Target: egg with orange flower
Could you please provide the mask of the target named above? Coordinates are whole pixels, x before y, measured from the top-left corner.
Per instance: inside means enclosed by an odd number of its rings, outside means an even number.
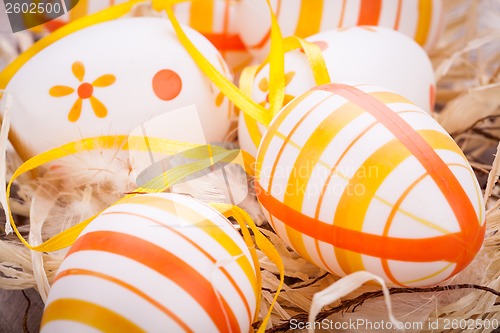
[[[197,117],[188,121],[201,123],[206,141],[221,141],[226,136],[232,115],[232,105],[204,75],[178,40],[168,20],[159,18],[126,18],[92,25],[81,29],[73,24],[69,24],[37,43],[9,66],[0,75],[0,86],[13,95],[11,141],[24,159],[60,145],[80,139],[108,135],[128,135],[130,131],[144,122],[160,114],[189,105],[194,104],[197,110]],[[220,54],[203,36],[191,29],[185,28],[189,38],[219,72],[231,80],[231,74]],[[165,135],[174,140],[181,132],[184,139],[191,128],[178,128]],[[199,137],[198,132],[192,137]]]

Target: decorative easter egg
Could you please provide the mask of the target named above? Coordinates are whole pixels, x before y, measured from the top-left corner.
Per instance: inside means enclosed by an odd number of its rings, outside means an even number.
[[[233,0],[198,0],[175,4],[174,11],[178,20],[201,33],[219,50],[230,67],[236,73],[242,70],[245,66],[249,64],[253,58],[246,50],[245,46],[241,40],[238,30],[236,11],[237,2]]]
[[[51,32],[55,31],[65,25],[78,19],[97,12],[115,5],[127,2],[128,0],[80,0],[76,1],[63,1],[59,2],[55,1],[49,6],[44,6],[44,11],[37,13],[37,19],[41,21],[47,21],[44,24],[35,28],[36,31],[41,31],[45,30]],[[64,12],[64,15],[58,16],[57,15]],[[26,16],[27,20],[31,18],[31,16]]]
[[[109,208],[89,224],[72,246],[60,267],[50,291],[41,323],[41,332],[174,332],[249,332],[256,309],[257,282],[255,268],[250,254],[242,238],[227,219],[210,207],[188,196],[162,193],[128,198]]]
[[[427,55],[422,48],[408,37],[396,31],[384,28],[363,26],[350,28],[326,31],[310,37],[306,39],[315,43],[321,48],[327,69],[333,83],[363,83],[383,86],[404,96],[429,113],[434,107],[435,78],[432,65]],[[285,54],[285,104],[297,96],[316,86],[310,66],[305,55],[302,51],[295,51]],[[257,131],[255,121],[240,114],[239,137],[244,139],[239,143],[243,149],[251,153],[256,151],[262,131]],[[256,76],[252,92],[252,99],[261,105],[268,106],[269,78],[269,68],[267,64]]]
[[[195,104],[200,119],[192,119],[202,123],[206,141],[222,141],[228,132],[233,111],[231,103],[204,75],[178,40],[168,20],[159,18],[126,18],[93,25],[69,34],[73,28],[70,24],[42,40],[21,56],[0,74],[0,87],[5,89],[15,97],[12,112],[12,142],[24,159],[59,145],[83,138],[107,135],[128,135],[132,129],[157,115],[185,106]],[[188,37],[212,64],[230,80],[231,74],[220,54],[203,36],[191,29],[185,28]],[[167,135],[171,139],[188,134],[191,128],[179,127]]]
[[[442,31],[443,13],[442,0],[316,0],[292,0],[288,1],[276,0],[271,0],[272,7],[280,25],[284,36],[295,35],[301,37],[307,37],[329,29],[366,25],[387,27],[401,32],[412,38],[427,50],[431,49],[436,43]],[[237,11],[240,35],[248,50],[261,60],[266,56],[269,50],[271,25],[268,7],[265,0],[240,0]]]
[[[260,202],[277,234],[303,257],[322,268],[340,276],[362,270],[374,273],[393,285],[408,286],[431,285],[447,279],[463,269],[470,263],[481,247],[485,231],[485,213],[480,187],[466,158],[455,142],[432,117],[402,96],[380,87],[371,85],[356,85],[330,84],[315,88],[298,97],[279,112],[265,134],[258,151],[255,187]]]

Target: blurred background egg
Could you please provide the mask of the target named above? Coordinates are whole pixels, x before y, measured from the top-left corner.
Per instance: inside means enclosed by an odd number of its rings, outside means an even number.
[[[277,17],[284,37],[294,35],[301,37],[307,37],[331,29],[364,25],[381,26],[400,31],[413,39],[427,50],[431,49],[436,43],[442,31],[443,9],[442,0],[290,0],[286,1],[278,0],[271,0],[272,7]],[[269,50],[271,24],[268,7],[265,0],[242,0],[238,2],[237,13],[240,35],[247,48],[260,60],[264,59]]]
[[[253,58],[247,51],[239,35],[236,12],[238,2],[233,0],[199,0],[180,3],[175,5],[174,11],[178,20],[196,30],[205,36],[221,53],[231,69],[236,73],[240,72],[243,68],[251,62]]]
[[[481,190],[473,171],[466,158],[455,142],[430,115],[400,95],[378,86],[330,84],[315,88],[301,95],[278,113],[264,136],[258,151],[255,187],[260,201],[274,230],[290,246],[304,258],[339,276],[362,270],[374,273],[393,285],[406,286],[431,285],[442,281],[462,270],[471,262],[481,247],[485,230],[485,214]]]
[[[40,22],[46,21],[46,23],[37,26],[32,29],[32,31],[40,33],[52,32],[69,23],[112,6],[130,1],[137,1],[135,0],[66,0],[59,3],[65,4],[62,8],[56,5],[57,2],[50,2],[53,6],[45,7],[46,11],[44,13],[40,13],[35,17],[32,15],[26,15],[24,19],[28,20],[26,24],[30,26],[29,20],[35,18]],[[65,14],[58,16],[59,14],[64,12]],[[37,3],[41,1],[34,1]]]
[[[124,200],[109,208],[88,225],[70,249],[59,269],[49,294],[41,324],[41,332],[94,332],[98,331],[129,332],[249,332],[256,309],[256,272],[249,252],[242,238],[229,221],[212,208],[188,196],[171,194],[156,194],[135,196]]]
[[[306,39],[317,44],[321,50],[332,82],[337,83],[360,83],[380,85],[404,96],[421,108],[428,112],[433,111],[435,95],[435,83],[433,67],[427,55],[421,47],[408,37],[394,30],[378,27],[364,26],[326,31],[310,37]],[[316,85],[314,78],[306,57],[302,51],[295,51],[285,54],[285,104]],[[265,129],[247,116],[240,114],[238,132],[242,149],[255,155],[260,139],[259,135]],[[252,99],[263,106],[268,106],[269,82],[269,65],[266,65],[256,76],[252,92]]]
[[[237,3],[233,0],[199,0],[195,1],[182,2],[174,5],[174,11],[179,22],[189,26],[202,34],[219,50],[234,72],[238,72],[251,62],[253,57],[246,51],[246,48],[239,36],[235,12]],[[128,2],[137,3],[137,7],[144,6],[149,6],[150,1],[130,0],[81,0],[77,1],[69,1],[66,7],[67,13],[56,18],[54,14],[39,14],[44,16],[37,18],[40,20],[49,20],[49,21],[32,29],[34,32],[43,33],[52,32],[71,22],[113,6]],[[159,15],[165,17],[164,13],[157,13],[143,7],[137,11],[132,10],[132,15],[137,16]],[[32,18],[27,16],[26,19]]]
[[[233,112],[232,105],[200,70],[178,40],[168,20],[159,18],[126,18],[93,25],[69,34],[72,25],[66,26],[36,44],[7,67],[0,75],[0,86],[14,96],[12,112],[12,132],[11,141],[24,159],[52,148],[78,139],[106,135],[128,135],[132,129],[157,115],[185,106],[193,104],[198,112],[199,119],[192,119],[203,123],[203,131],[207,142],[222,141],[228,132]],[[231,73],[218,51],[200,34],[186,27],[185,31],[190,39],[216,69],[231,79]],[[171,139],[175,139],[177,134],[184,137],[191,130],[180,126],[168,135]]]

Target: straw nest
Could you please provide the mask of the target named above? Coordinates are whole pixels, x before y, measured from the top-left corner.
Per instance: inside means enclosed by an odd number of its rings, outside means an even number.
[[[438,84],[436,118],[455,139],[466,154],[478,178],[487,198],[487,235],[481,252],[468,268],[444,284],[426,289],[409,288],[390,289],[395,318],[406,324],[407,332],[491,332],[500,318],[500,187],[495,186],[500,174],[500,39],[500,4],[494,0],[444,0],[446,11],[444,35],[437,49],[431,55]],[[69,175],[59,170],[52,170],[36,181],[25,175],[16,181],[12,206],[23,234],[32,244],[39,243],[81,220],[98,212],[117,200],[124,193],[134,188],[129,176],[127,164],[120,161],[110,163],[111,157],[103,155],[95,172],[91,172],[80,165],[78,159],[68,162],[80,167],[81,172]],[[314,294],[330,285],[338,279],[307,262],[292,251],[264,224],[260,229],[273,243],[281,255],[285,266],[286,284],[272,313],[272,327],[267,328],[269,332],[289,330],[291,322],[307,321],[307,315]],[[52,280],[66,251],[50,253],[32,253],[11,235],[5,236],[3,229],[0,241],[0,287],[7,289],[22,289],[35,287],[45,301]],[[389,321],[386,305],[379,287],[364,286],[321,311],[317,320],[328,318],[333,323],[349,323],[363,320],[374,325]],[[262,309],[263,314],[271,302],[279,282],[277,269],[263,253],[259,252],[263,278]],[[363,325],[355,328],[339,325],[327,331],[358,332],[373,331],[375,326]],[[21,161],[12,150],[7,153],[7,170],[11,175]],[[7,51],[4,45],[2,56],[5,62]],[[29,36],[20,42],[29,45]],[[472,320],[480,320],[477,327],[472,325]],[[260,216],[260,212],[251,212],[253,216]]]

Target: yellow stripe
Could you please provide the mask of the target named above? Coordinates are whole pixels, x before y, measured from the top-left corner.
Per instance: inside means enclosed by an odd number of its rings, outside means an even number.
[[[419,0],[418,9],[418,15],[419,15],[417,27],[414,39],[416,42],[422,46],[424,46],[427,40],[430,28],[431,21],[432,15],[432,0]]]
[[[358,170],[353,178],[349,182],[348,188],[354,189],[358,186],[363,188],[364,192],[362,196],[355,195],[354,191],[345,191],[339,202],[334,221],[335,225],[354,230],[361,231],[364,223],[365,215],[371,201],[379,187],[393,170],[402,162],[411,155],[407,148],[396,138],[386,144],[369,157]],[[455,143],[448,135],[438,131],[432,130],[419,130],[419,135],[435,150],[440,149],[452,151],[462,156],[466,162],[464,155]],[[362,261],[361,255],[348,251],[340,249],[335,249],[336,256],[342,270],[347,274],[356,271],[364,269]],[[367,174],[374,165],[377,169],[376,176]],[[386,156],[391,156],[390,160]]]
[[[340,227],[358,231],[362,230],[363,225],[368,208],[379,187],[398,165],[411,155],[410,151],[397,139],[393,139],[379,149],[364,162],[351,179],[338,204],[334,219],[334,224]],[[339,264],[345,274],[349,274],[356,271],[364,270],[361,254],[337,248],[335,248],[335,254]],[[371,171],[374,165],[377,169],[376,175],[366,174]],[[357,195],[355,189],[363,188],[363,195]]]
[[[191,225],[197,227],[208,235],[225,249],[232,257],[237,257],[236,261],[244,273],[251,284],[256,296],[259,291],[254,283],[256,279],[256,272],[246,256],[242,256],[242,249],[226,234],[224,230],[219,227],[214,223],[192,209],[183,205],[182,203],[176,202],[161,198],[149,196],[148,197],[138,196],[134,196],[121,201],[120,204],[137,204],[146,205],[167,212],[180,218],[186,221],[195,222]],[[214,214],[219,214],[218,212],[214,211]]]
[[[301,37],[308,37],[317,33],[320,32],[321,21],[322,17],[323,9],[323,0],[302,0],[299,15],[299,19],[295,31],[295,35]]]
[[[437,231],[444,234],[448,234],[452,232],[451,231],[446,229],[427,220],[413,214],[405,210],[400,207],[398,207],[397,211],[402,214],[419,223],[427,227]],[[374,196],[374,198],[389,207],[393,207],[395,203],[392,203],[378,196]]]
[[[199,0],[197,1],[192,1],[190,9],[190,16],[189,25],[196,30],[202,33],[208,33],[213,32],[214,0]]]
[[[411,105],[416,105],[406,98],[398,94],[392,92],[388,92],[382,91],[380,92],[376,92],[368,93],[372,96],[378,99],[386,104],[393,103],[407,103]]]
[[[77,4],[73,9],[67,8],[69,12],[69,20],[72,21],[84,17],[88,14],[88,0],[80,0]]]
[[[267,130],[268,135],[264,135],[261,141],[260,149],[260,153],[257,158],[257,172],[259,172],[259,166],[262,166],[263,159],[274,136],[270,134],[276,133],[281,125],[285,119],[295,108],[299,104],[309,96],[313,91],[308,91],[295,99],[285,106],[279,114],[275,116],[275,117],[270,125]]]
[[[78,322],[92,327],[103,332],[116,332],[141,333],[146,332],[135,324],[126,318],[104,307],[90,302],[74,299],[62,298],[51,302],[46,308],[44,312],[41,324],[42,329],[47,324],[52,321],[64,320]]]
[[[454,263],[450,263],[443,268],[431,274],[418,279],[401,282],[401,284],[406,285],[426,280],[436,276],[441,273],[448,269],[450,266],[456,264]]]
[[[346,103],[333,112],[320,123],[316,128],[325,130],[316,130],[307,140],[300,152],[295,162],[291,173],[288,180],[283,202],[289,207],[299,212],[303,210],[303,205],[306,193],[306,189],[311,177],[313,171],[324,151],[330,143],[341,130],[364,112],[361,108],[351,103]],[[295,250],[307,260],[312,261],[312,260],[305,246],[302,234],[285,224],[287,234]],[[318,180],[312,180],[313,182]]]
[[[434,149],[439,149],[448,150],[453,152],[461,156],[466,165],[470,164],[460,148],[450,136],[446,133],[440,131],[430,130],[419,130],[417,131],[422,138]]]

